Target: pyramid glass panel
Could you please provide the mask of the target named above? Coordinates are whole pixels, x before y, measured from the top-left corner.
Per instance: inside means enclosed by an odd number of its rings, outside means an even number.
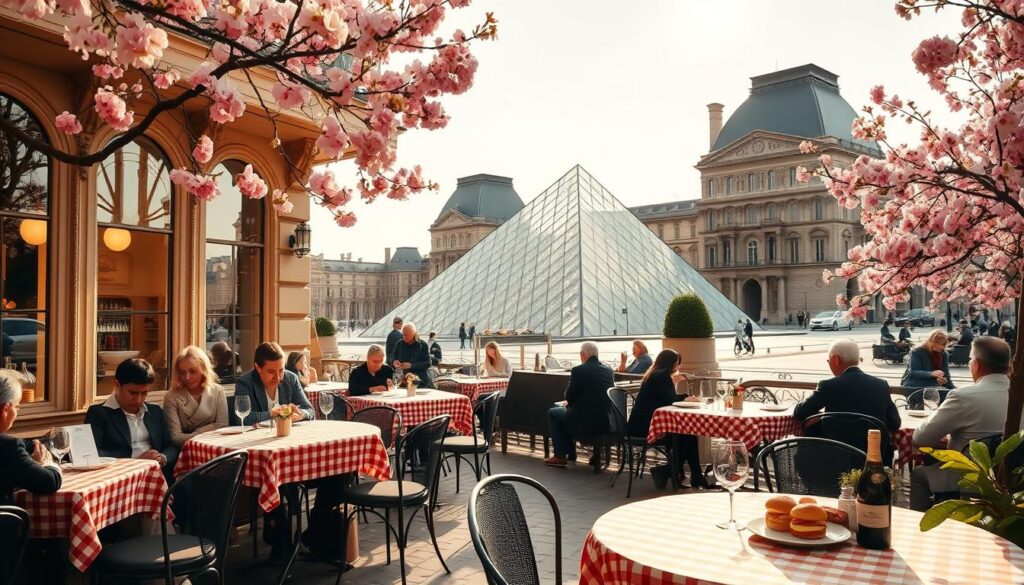
[[[396,315],[443,336],[456,335],[460,322],[475,323],[478,331],[525,329],[558,337],[661,334],[666,307],[677,294],[696,293],[707,305],[716,331],[730,331],[736,320],[746,315],[645,226],[590,174],[577,165],[433,280],[365,331],[363,337],[383,338],[391,329],[391,321]],[[628,331],[622,309],[628,310]]]

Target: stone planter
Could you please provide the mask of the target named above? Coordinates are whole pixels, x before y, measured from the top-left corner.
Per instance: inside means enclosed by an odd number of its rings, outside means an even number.
[[[715,344],[714,338],[663,338],[662,349],[672,349],[679,353],[682,359],[679,369],[683,372],[694,373],[707,369],[713,377],[721,374],[720,367],[716,359]]]
[[[338,355],[338,346],[337,335],[333,335],[331,336],[319,336],[317,337],[321,352],[326,356],[331,356]]]

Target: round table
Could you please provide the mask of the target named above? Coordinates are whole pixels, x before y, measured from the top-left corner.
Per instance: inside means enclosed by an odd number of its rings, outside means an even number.
[[[792,407],[782,411],[769,411],[761,410],[761,403],[744,403],[742,411],[736,412],[729,410],[714,410],[705,406],[698,408],[681,408],[673,406],[659,408],[654,412],[649,429],[648,442],[654,444],[667,434],[687,434],[701,436],[726,438],[743,442],[749,451],[765,441],[774,441],[799,432],[801,426],[793,417]]]
[[[819,549],[784,548],[746,531],[738,533],[716,528],[715,523],[725,521],[730,513],[727,492],[670,496],[624,505],[598,518],[583,546],[579,585],[687,584],[752,585],[811,583],[819,585],[959,584],[1014,585],[1024,583],[1024,551],[1005,539],[964,523],[949,520],[931,531],[921,532],[918,525],[923,514],[900,508],[892,508],[892,549],[883,552],[857,547],[855,534],[847,543]],[[735,500],[737,521],[746,522],[764,515],[764,502],[775,493],[738,493]],[[820,504],[835,506],[835,500],[817,497]]]

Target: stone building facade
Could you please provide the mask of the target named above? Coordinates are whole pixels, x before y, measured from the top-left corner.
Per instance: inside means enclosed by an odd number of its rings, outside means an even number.
[[[392,257],[390,248],[385,248],[385,262],[365,262],[360,258],[352,261],[351,254],[343,254],[340,260],[327,259],[321,254],[311,256],[311,276],[310,285],[312,316],[325,317],[350,328],[364,327],[377,320],[425,284],[429,273],[429,260],[422,257],[415,247],[399,247]]]

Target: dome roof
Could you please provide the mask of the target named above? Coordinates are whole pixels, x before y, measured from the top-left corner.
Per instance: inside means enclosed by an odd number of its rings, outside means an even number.
[[[839,93],[838,76],[814,64],[806,65],[752,77],[750,95],[730,117],[716,138],[712,151],[723,148],[756,130],[773,132],[807,138],[834,137],[858,147],[878,152],[878,146],[875,142],[853,139],[850,127],[857,114]]]
[[[511,178],[485,174],[478,174],[458,179],[456,190],[451,194],[438,216],[438,220],[450,210],[455,210],[468,217],[492,219],[503,222],[509,219],[525,206],[513,187]]]

